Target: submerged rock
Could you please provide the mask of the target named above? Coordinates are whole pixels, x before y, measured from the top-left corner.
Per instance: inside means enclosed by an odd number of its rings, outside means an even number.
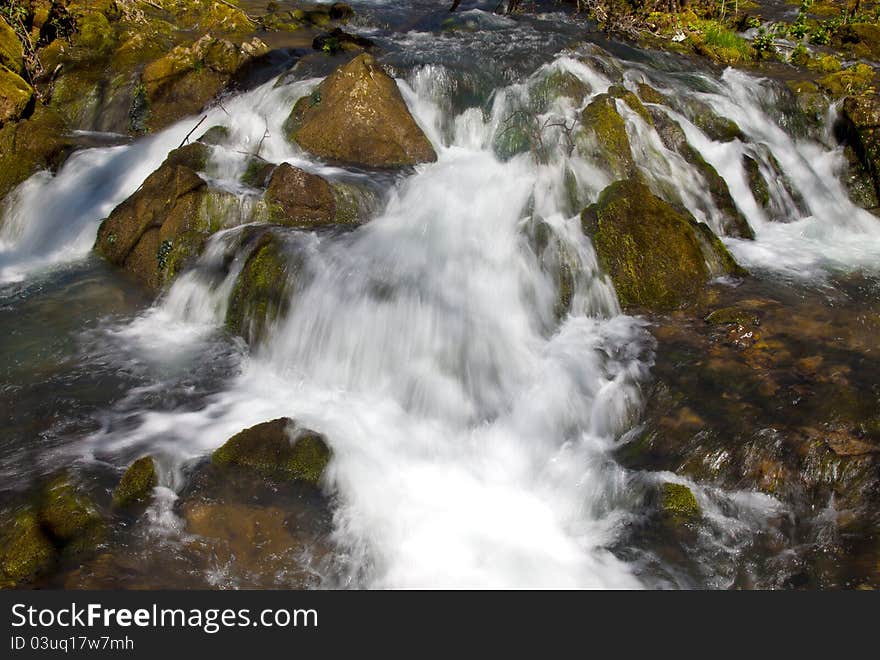
[[[690,488],[682,484],[667,482],[662,484],[660,496],[660,507],[665,517],[672,523],[676,525],[682,525],[690,523],[699,518],[701,511],[696,498]]]
[[[149,288],[156,289],[172,280],[187,261],[199,253],[208,237],[227,223],[237,224],[241,218],[237,215],[238,201],[234,194],[210,189],[197,172],[205,168],[209,149],[201,143],[193,143],[171,152],[161,166],[149,176],[135,193],[119,205],[99,227],[95,249],[111,263],[128,271]]]
[[[145,456],[133,462],[125,472],[113,493],[113,505],[122,508],[147,501],[151,498],[153,489],[157,486],[158,482],[154,459],[150,456]]]
[[[288,418],[279,418],[244,430],[232,437],[212,455],[212,461],[215,465],[224,466],[232,465],[253,470],[266,477],[282,480],[298,480],[317,486],[332,455],[322,435],[306,429],[298,428],[295,422]]]
[[[0,545],[0,568],[7,584],[0,584],[0,586],[15,586],[19,582],[25,580],[50,568],[57,559],[57,551],[51,540],[41,527],[38,517],[33,510],[27,509],[17,516]]]
[[[412,117],[394,80],[386,74],[371,55],[362,54],[332,73],[309,95],[298,100],[284,126],[288,137],[306,150],[322,158],[355,165],[380,168],[402,167],[436,160],[436,154],[430,142]]]
[[[606,93],[598,95],[581,113],[581,131],[575,136],[575,142],[580,153],[584,156],[598,163],[600,167],[611,175],[612,180],[627,178],[636,172],[624,119],[618,113],[615,98]]]
[[[33,503],[22,508],[15,516],[9,529],[0,544],[0,586],[13,586],[36,577],[50,569],[61,557],[78,556],[92,551],[105,539],[106,525],[94,502],[75,488],[67,477],[62,475],[53,480],[36,494]]]
[[[639,306],[654,310],[675,308],[688,301],[713,277],[726,274],[741,274],[741,270],[721,243],[710,230],[684,211],[678,210],[655,195],[639,177],[632,177],[612,184],[602,192],[597,202],[584,210],[581,217],[583,231],[592,238],[602,268],[612,279],[621,303],[625,306]]]

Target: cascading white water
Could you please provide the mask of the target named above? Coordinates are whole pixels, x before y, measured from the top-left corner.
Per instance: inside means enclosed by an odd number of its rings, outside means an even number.
[[[334,539],[340,549],[342,568],[327,584],[390,587],[638,587],[634,569],[608,552],[631,507],[626,473],[610,457],[617,437],[635,423],[652,346],[643,322],[621,314],[611,285],[601,274],[566,187],[573,175],[581,204],[592,201],[610,180],[597,166],[563,149],[560,129],[548,129],[551,157],[540,165],[526,152],[501,163],[491,147],[512,107],[528,92],[528,82],[498,91],[488,118],[476,107],[451,115],[438,103],[450,74],[439,65],[417,68],[400,89],[440,156],[398,183],[380,216],[350,233],[302,235],[307,268],[293,284],[291,313],[272,328],[267,342],[244,361],[241,374],[197,411],[141,411],[137,428],[108,429],[88,439],[87,450],[128,456],[146,448],[163,456],[164,486],[180,487],[183,462],[208,453],[240,429],[284,415],[325,434],[335,451],[326,482],[337,498]],[[860,243],[860,265],[880,253],[878,220],[854,210],[832,173],[839,155],[818,144],[790,140],[745,92],[756,93],[761,83],[728,71],[714,93],[699,95],[773,152],[814,215],[789,224],[769,223],[755,204],[741,168],[741,143],[715,144],[684,117],[677,115],[692,146],[720,171],[757,235],[755,242],[726,239],[746,265],[814,272],[834,260],[833,250]],[[83,256],[93,242],[98,220],[131,192],[196,123],[193,117],[131,146],[86,151],[69,162],[55,178],[39,174],[20,188],[6,217],[2,276],[13,280],[35,266]],[[281,126],[292,104],[315,80],[275,88],[272,83],[228,101],[203,124],[231,127],[229,142],[215,153],[209,175],[213,183],[248,196],[235,181],[243,166],[240,151],[254,152],[273,162],[287,161],[333,177],[341,172],[315,163],[283,140]],[[236,268],[221,283],[194,270],[181,276],[157,306],[116,334],[156,354],[201,340],[220,324]],[[683,203],[718,229],[694,168],[664,148],[654,130],[619,104],[644,173],[678,186]],[[545,223],[576,267],[571,314],[557,322],[555,279],[528,236],[534,223]],[[588,82],[593,96],[609,88],[608,77],[573,57],[563,56],[535,75],[544,76],[555,66]],[[562,100],[547,111],[573,122],[579,108]],[[214,238],[200,263],[208,266],[223,249],[223,235]],[[67,225],[72,233],[65,239],[57,230]]]

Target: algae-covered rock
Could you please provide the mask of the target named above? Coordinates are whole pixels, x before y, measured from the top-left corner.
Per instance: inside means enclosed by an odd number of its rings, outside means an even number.
[[[651,86],[645,83],[637,83],[638,94],[643,102],[647,103],[668,105],[669,102],[666,96]]]
[[[639,177],[611,183],[602,193],[597,202],[584,210],[581,217],[584,232],[592,238],[602,268],[612,279],[621,303],[625,306],[635,305],[655,310],[662,310],[677,307],[699,292],[711,277],[739,272],[735,262],[717,238],[687,213],[676,209],[655,195]]]
[[[39,519],[35,511],[29,508],[17,515],[10,529],[8,529],[0,545],[0,569],[4,578],[9,581],[8,586],[14,586],[18,583],[46,570],[52,566],[57,558],[57,551],[51,540],[41,527]]]
[[[381,168],[391,168],[435,161],[436,154],[430,142],[411,115],[393,78],[386,74],[372,56],[363,54],[335,70],[311,94],[298,100],[284,126],[289,138],[304,149],[322,158],[357,165]]]
[[[149,176],[137,191],[113,210],[99,227],[95,249],[111,263],[128,271],[149,288],[156,289],[170,282],[178,273],[185,262],[198,254],[207,238],[219,229],[239,224],[242,220],[237,196],[227,192],[210,189],[197,172],[205,168],[209,151],[205,145],[196,142],[171,152],[161,166]]]
[[[23,78],[16,73],[0,65],[0,127],[9,122],[15,121],[26,115],[34,100],[34,90]]]
[[[214,465],[232,465],[254,470],[266,477],[282,480],[297,480],[317,485],[331,457],[331,452],[322,436],[308,429],[300,428],[290,418],[282,418],[262,423],[242,431],[231,438],[211,455]]]
[[[289,263],[281,242],[273,233],[265,232],[257,238],[256,243],[239,275],[231,295],[225,322],[229,330],[241,336],[251,343],[259,342],[263,338],[268,327],[287,312],[290,302],[290,278],[296,274],[301,265],[294,257]]]
[[[667,482],[662,485],[660,495],[660,506],[664,516],[671,522],[678,525],[692,522],[700,517],[701,511],[696,498],[690,488],[681,484]]]
[[[145,456],[133,462],[125,472],[113,493],[113,504],[118,507],[127,507],[131,505],[148,501],[152,495],[152,491],[159,484],[154,459],[150,456]]]
[[[596,96],[581,114],[581,130],[574,139],[578,149],[583,156],[594,161],[615,180],[631,176],[636,171],[624,120],[618,112],[614,97],[607,93]]]
[[[651,125],[653,120],[651,115],[642,103],[638,96],[633,92],[620,85],[611,85],[608,90],[607,93],[615,98],[622,100],[627,106],[638,114],[647,124]]]

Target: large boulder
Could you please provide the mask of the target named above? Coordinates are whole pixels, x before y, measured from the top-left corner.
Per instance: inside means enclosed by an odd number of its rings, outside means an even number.
[[[411,115],[393,78],[387,75],[371,55],[362,54],[336,70],[319,85],[313,93],[298,100],[285,124],[288,137],[304,149],[326,160],[377,168],[389,168],[414,165],[436,160],[436,154],[430,142]]]
[[[331,457],[331,451],[322,435],[300,427],[290,418],[280,418],[262,423],[244,430],[235,435],[213,453],[212,462],[219,466],[235,466],[254,471],[266,477],[285,481],[296,480],[317,486]]]
[[[198,174],[206,165],[208,147],[200,143],[194,143],[171,152],[161,166],[151,174],[134,194],[119,205],[99,227],[95,249],[111,263],[128,271],[149,288],[156,289],[169,282],[179,273],[183,264],[200,251],[208,237],[227,223],[239,224],[238,201],[234,194],[207,188],[207,184]]]
[[[181,117],[198,112],[231,82],[235,73],[252,58],[265,54],[270,49],[257,38],[239,45],[207,34],[191,44],[177,46],[160,58],[146,65],[141,76],[146,114],[145,127],[156,130],[168,125]]]
[[[622,305],[642,307],[653,310],[667,310],[680,306],[700,291],[711,278],[726,274],[737,274],[742,272],[721,243],[706,226],[699,223],[685,211],[677,209],[655,195],[638,176],[612,183],[602,192],[597,202],[584,210],[581,218],[584,232],[591,237],[603,270],[611,277]]]

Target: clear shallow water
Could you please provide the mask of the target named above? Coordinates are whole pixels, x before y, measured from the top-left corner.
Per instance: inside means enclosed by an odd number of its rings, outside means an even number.
[[[221,323],[235,271],[221,281],[204,274],[236,229],[213,238],[198,269],[182,276],[153,306],[88,254],[101,218],[139,186],[200,119],[195,116],[131,145],[79,152],[56,176],[38,175],[23,185],[5,212],[0,246],[1,324],[13,330],[4,361],[10,425],[0,466],[12,490],[71,462],[108,483],[131,459],[148,452],[160,457],[162,495],[136,526],[146,534],[132,542],[136,552],[150,553],[151,543],[185,544],[188,535],[174,505],[193,464],[242,428],[284,415],[325,434],[335,451],[325,485],[334,498],[328,556],[313,568],[323,586],[418,587],[552,587],[729,586],[752,539],[785,513],[785,506],[765,495],[692,486],[708,516],[693,575],[677,575],[659,553],[625,548],[627,535],[643,518],[644,495],[656,481],[681,479],[671,474],[631,474],[612,458],[620,437],[638,425],[655,350],[646,321],[621,314],[612,286],[599,272],[592,247],[580,230],[577,214],[610,180],[598,165],[569,154],[562,130],[546,130],[547,162],[538,166],[528,152],[500,162],[491,149],[512,112],[529,102],[536,84],[556,70],[572,73],[600,94],[621,76],[706,102],[774,155],[806,202],[810,215],[771,223],[751,197],[740,162],[745,144],[714,142],[675,109],[690,142],[721,173],[758,238],[754,242],[724,239],[744,265],[783,279],[810,284],[880,263],[880,229],[876,218],[853,207],[835,176],[842,156],[820,139],[790,139],[767,109],[773,85],[729,70],[720,79],[697,73],[563,50],[580,27],[551,15],[527,25],[471,9],[467,31],[436,33],[440,15],[373,2],[359,25],[381,40],[409,107],[438,151],[438,161],[396,178],[324,166],[281,138],[289,107],[318,81],[298,70],[210,110],[204,127],[221,124],[231,128],[230,143],[216,150],[206,175],[213,184],[240,193],[244,208],[255,193],[235,183],[254,147],[270,162],[286,161],[329,177],[371,182],[385,193],[383,209],[372,222],[346,234],[292,233],[289,240],[306,259],[305,275],[293,283],[293,309],[254,351],[224,334]],[[718,229],[711,199],[694,169],[663,146],[653,129],[619,102],[640,167],[654,184],[670,183],[693,214]],[[571,315],[555,318],[557,263],[539,255],[531,237],[542,223],[577,267]],[[579,108],[564,99],[547,108],[546,123],[573,122]],[[189,567],[214,585],[237,586],[235,573],[220,579],[203,566]],[[571,178],[577,182],[577,203],[571,201]]]

